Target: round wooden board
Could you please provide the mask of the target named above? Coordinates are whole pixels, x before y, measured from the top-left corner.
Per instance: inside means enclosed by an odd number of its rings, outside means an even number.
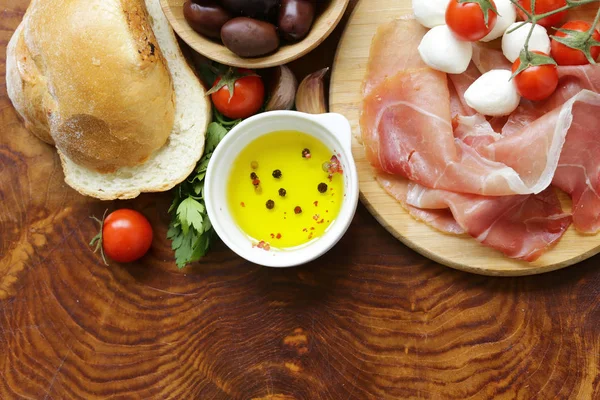
[[[331,111],[341,113],[348,117],[351,122],[354,134],[353,151],[359,175],[362,201],[382,225],[399,240],[414,250],[435,261],[450,267],[479,274],[507,276],[533,275],[555,270],[569,266],[588,258],[600,252],[600,236],[585,236],[578,233],[571,227],[557,245],[535,262],[529,263],[510,259],[496,251],[481,245],[470,237],[446,235],[414,219],[390,196],[377,183],[374,178],[374,171],[366,159],[364,150],[360,140],[359,114],[362,98],[361,87],[366,68],[372,38],[378,26],[403,15],[412,13],[411,0],[361,0],[355,9],[343,35],[335,57],[330,90],[330,103]],[[590,5],[571,11],[571,19],[578,18],[592,21],[596,11]]]
[[[266,56],[253,58],[239,57],[220,43],[200,35],[191,28],[183,16],[183,5],[186,0],[160,0],[164,12],[171,24],[174,31],[194,50],[210,59],[229,66],[252,68],[266,68],[286,64],[301,57],[316,48],[330,35],[342,18],[350,0],[330,0],[316,17],[311,30],[304,39],[296,43],[283,45],[275,52]]]

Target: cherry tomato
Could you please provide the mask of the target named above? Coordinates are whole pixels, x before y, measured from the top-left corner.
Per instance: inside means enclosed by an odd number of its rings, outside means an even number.
[[[531,66],[521,72],[514,78],[517,90],[522,97],[532,101],[538,101],[546,99],[556,90],[558,83],[558,72],[555,65],[540,65],[538,66]],[[521,64],[521,60],[517,59],[513,64],[512,69],[513,73],[516,72]],[[541,52],[534,52],[538,54],[545,54]]]
[[[559,9],[567,5],[567,0],[536,0],[535,5],[535,11],[536,15],[539,15]],[[542,19],[537,23],[547,28],[558,27],[567,16],[567,10],[555,14]],[[530,13],[532,8],[532,0],[519,0],[519,4]],[[522,19],[526,20],[527,16],[517,6],[517,10]]]
[[[217,110],[227,117],[232,119],[245,118],[249,117],[257,113],[261,108],[263,104],[265,96],[265,86],[260,76],[243,76],[235,78],[233,97],[231,96],[227,85],[215,92],[211,94],[211,98]],[[252,71],[240,68],[239,72],[243,74],[252,73]],[[223,79],[220,77],[214,81],[213,88]]]
[[[553,39],[551,40],[551,55],[559,65],[581,65],[590,64],[584,53],[580,50],[569,47]],[[560,28],[564,29],[582,32],[588,32],[592,25],[584,21],[576,20],[578,21],[569,21]],[[591,55],[594,60],[597,60],[600,53],[600,46],[595,46],[591,48]],[[600,33],[597,29],[593,31],[592,38],[597,41],[600,41]],[[555,36],[560,37],[566,37],[570,35],[563,32],[557,31]]]
[[[478,3],[459,3],[459,0],[451,0],[448,5],[445,16],[446,23],[448,27],[457,38],[466,41],[477,41],[485,37],[494,28],[497,18],[497,14],[491,10],[488,10],[488,22],[486,27],[483,10]],[[491,3],[495,6],[493,0],[490,0]]]
[[[110,258],[115,261],[123,263],[131,262],[137,260],[146,254],[151,245],[153,236],[153,231],[151,226],[147,219],[140,213],[134,210],[128,209],[119,209],[108,215],[104,221],[102,232],[102,242],[104,253]]]

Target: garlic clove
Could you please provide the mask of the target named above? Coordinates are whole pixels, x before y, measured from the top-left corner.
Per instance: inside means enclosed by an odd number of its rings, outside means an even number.
[[[324,68],[309,75],[300,83],[296,96],[296,109],[299,111],[312,114],[319,114],[327,112],[327,105],[325,99],[325,87],[324,78],[330,68]]]
[[[287,66],[283,65],[275,68],[272,84],[270,90],[269,89],[270,96],[265,108],[266,111],[281,110],[288,110],[292,109],[294,105],[296,92],[298,87],[298,82],[292,71]]]

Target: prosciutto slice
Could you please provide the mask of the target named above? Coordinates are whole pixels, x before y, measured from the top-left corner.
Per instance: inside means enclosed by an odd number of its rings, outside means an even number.
[[[412,217],[423,222],[432,227],[444,233],[455,235],[460,235],[465,233],[465,229],[457,223],[449,209],[445,208],[439,209],[432,209],[428,210],[408,205],[406,201],[409,190],[410,181],[404,178],[396,176],[384,174],[379,174],[376,178],[378,182],[391,196],[395,198]]]
[[[578,100],[573,110],[573,122],[560,158],[557,170],[552,183],[567,193],[571,196],[573,205],[572,209],[574,225],[576,229],[584,233],[595,233],[600,232],[600,102],[599,95],[586,91],[577,96]]]
[[[438,210],[449,209],[455,220],[467,233],[486,246],[497,249],[509,257],[526,261],[533,261],[559,240],[571,223],[571,216],[563,212],[557,194],[550,188],[537,195],[506,196],[496,197],[481,196],[429,189],[411,182],[408,187],[406,203],[410,206]]]
[[[510,70],[512,69],[512,65],[506,58],[501,50],[490,48],[489,44],[485,44],[480,42],[475,42],[472,44],[473,50],[472,61],[481,74],[488,72],[494,69],[503,69]]]
[[[391,23],[380,25],[372,41],[366,76],[363,87],[363,94],[368,94],[374,88],[386,79],[394,75],[400,70],[404,70],[414,68],[425,68],[426,64],[422,60],[417,51],[406,52],[401,50],[404,46],[413,46],[418,44],[427,31],[427,30],[413,18],[409,17],[403,17]]]

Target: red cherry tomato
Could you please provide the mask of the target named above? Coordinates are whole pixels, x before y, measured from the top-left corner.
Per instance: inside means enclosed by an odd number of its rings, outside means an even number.
[[[102,232],[102,242],[104,253],[111,259],[118,262],[125,263],[134,261],[144,256],[151,246],[153,235],[153,231],[151,226],[147,219],[140,213],[134,210],[126,209],[119,209],[108,215],[104,221]]]
[[[232,97],[226,84],[216,92],[211,94],[211,98],[217,110],[227,117],[232,119],[245,118],[249,117],[257,113],[261,108],[264,102],[265,96],[265,86],[260,76],[244,76],[236,79],[234,85],[234,92]],[[252,71],[244,69],[239,69],[240,73],[252,73]],[[221,81],[221,76],[214,81],[213,88]]]
[[[517,90],[522,97],[532,101],[538,101],[546,99],[556,90],[558,83],[558,72],[555,65],[541,65],[539,66],[531,66],[521,72],[514,78]],[[513,64],[512,70],[514,74],[521,65],[521,60],[517,59]],[[541,52],[534,52],[540,54],[545,54]]]
[[[536,0],[535,5],[535,11],[536,15],[539,15],[559,9],[567,5],[566,0]],[[537,23],[547,28],[558,27],[567,16],[567,12],[566,10],[544,18]],[[530,13],[532,8],[532,0],[519,0],[519,4]],[[526,15],[517,6],[517,10],[522,19],[527,19]]]
[[[590,64],[584,53],[580,50],[568,47],[552,38],[551,45],[551,55],[559,65],[581,65]],[[576,20],[578,21],[569,21],[560,28],[564,29],[582,32],[588,32],[592,25],[584,21]],[[600,46],[595,46],[591,48],[591,55],[594,60],[597,60],[600,55]],[[600,41],[600,33],[597,29],[593,31],[592,38],[597,41]],[[555,36],[560,37],[566,37],[571,35],[563,32],[557,31]]]
[[[497,14],[491,10],[488,10],[488,21],[486,25],[482,8],[478,3],[459,3],[459,0],[451,0],[448,5],[445,16],[446,23],[448,27],[457,38],[466,41],[477,41],[489,34],[494,27],[497,20]],[[495,6],[494,2],[491,0],[491,3]]]

